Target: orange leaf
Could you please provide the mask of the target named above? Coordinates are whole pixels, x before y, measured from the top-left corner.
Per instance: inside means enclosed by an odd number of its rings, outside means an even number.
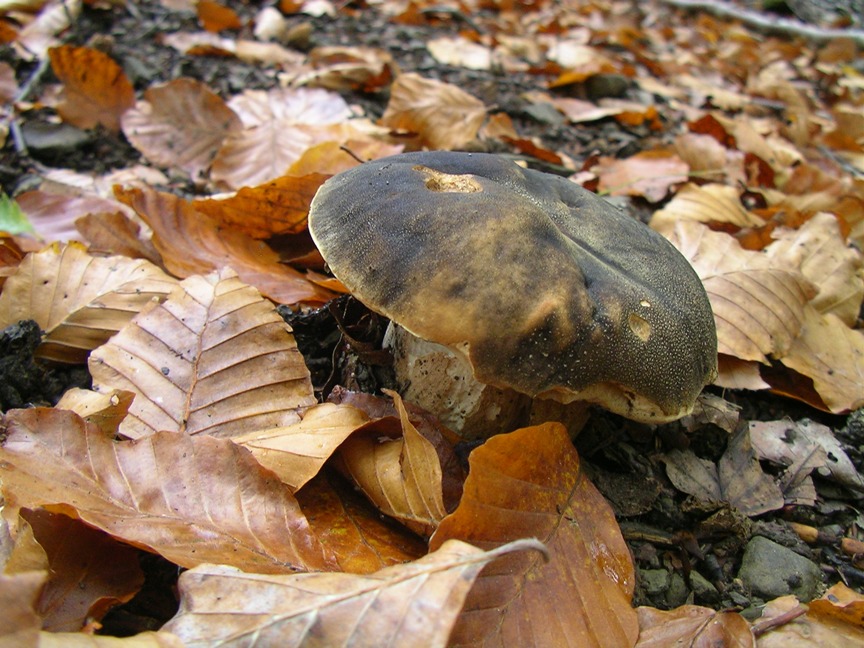
[[[471,592],[450,641],[453,645],[566,646],[578,647],[601,646],[620,648],[635,645],[639,624],[630,603],[635,580],[630,554],[608,504],[581,471],[579,459],[562,424],[549,423],[494,437],[472,452],[463,498],[457,510],[442,521],[429,546],[433,550],[452,537],[486,548],[495,547],[516,538],[536,536],[549,547],[551,558],[546,564],[532,554],[511,555],[490,565],[481,574]],[[549,602],[567,602],[562,606]]]
[[[87,47],[64,46],[49,49],[50,61],[55,74],[64,85],[64,98],[57,110],[64,120],[80,128],[92,128],[100,124],[113,131],[120,131],[120,119],[124,112],[133,106],[135,99],[133,87],[120,66],[104,53]]]
[[[218,32],[227,29],[239,29],[243,26],[242,22],[236,12],[228,7],[211,0],[199,0],[196,5],[198,17],[205,30],[212,32]]]

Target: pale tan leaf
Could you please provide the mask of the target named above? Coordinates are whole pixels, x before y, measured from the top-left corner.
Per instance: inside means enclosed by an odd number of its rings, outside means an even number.
[[[47,577],[46,572],[38,571],[9,575],[0,573],[0,604],[4,613],[0,616],[0,646],[34,648],[40,645],[39,638],[41,627],[41,620],[35,610],[36,601]]]
[[[143,632],[133,636],[120,638],[117,637],[79,633],[54,633],[44,632],[40,634],[38,648],[184,648],[182,641],[174,635],[163,631],[157,632]]]
[[[5,418],[9,436],[0,451],[0,458],[4,462],[3,493],[6,503],[5,515],[15,515],[19,509],[41,507],[73,516],[126,542],[156,552],[180,566],[191,568],[203,563],[221,563],[263,573],[287,573],[328,568],[332,561],[326,556],[289,489],[256,462],[249,452],[226,439],[164,432],[136,441],[117,441],[68,411],[42,408],[10,411]]]
[[[731,186],[742,185],[746,184],[746,176],[744,172],[744,165],[745,153],[734,149],[728,149],[710,135],[697,133],[686,133],[675,138],[674,148],[678,155],[689,165],[691,173],[695,176],[716,181],[725,180]]]
[[[625,159],[602,157],[598,160],[598,164],[591,169],[599,178],[599,190],[615,195],[641,196],[650,202],[658,202],[664,199],[673,185],[686,182],[689,166],[674,153],[664,149],[656,149],[638,153]]]
[[[0,301],[0,329],[23,319],[34,319],[46,334],[37,352],[40,357],[63,362],[82,363],[92,349],[104,343],[151,301],[164,299],[177,285],[176,281],[148,261],[116,257],[91,257],[80,244],[71,243],[65,246],[55,245],[26,257],[15,274],[7,280]]]
[[[253,431],[233,437],[234,442],[250,450],[258,462],[272,471],[295,491],[317,474],[325,462],[344,440],[356,429],[369,421],[369,417],[359,409],[346,405],[325,403],[311,407],[302,413],[302,421],[282,427]]]
[[[472,70],[489,70],[492,64],[492,51],[487,47],[461,36],[455,37],[443,37],[431,39],[426,42],[426,46],[433,58],[441,64],[466,68]]]
[[[664,234],[688,260],[701,278],[713,309],[717,331],[719,352],[742,359],[767,363],[767,356],[780,357],[786,353],[799,333],[803,322],[805,305],[815,293],[815,287],[790,263],[776,264],[762,253],[744,250],[734,238],[722,233],[712,231],[699,223],[683,221],[675,224]]]
[[[796,339],[787,353],[779,359],[784,365],[812,379],[814,387],[825,404],[832,412],[839,413],[864,407],[864,331],[849,328],[834,314],[823,315],[808,305],[804,311],[803,327],[800,336]]]
[[[369,92],[377,90],[391,82],[396,65],[391,54],[386,50],[377,48],[349,46],[326,46],[313,48],[309,53],[309,63],[313,66],[314,70],[300,74],[293,82],[297,85],[308,85],[321,87],[337,91],[361,90]]]
[[[822,313],[833,313],[848,326],[855,326],[864,296],[864,260],[860,251],[846,245],[834,214],[816,213],[797,230],[775,230],[773,235],[777,240],[765,249],[766,255],[782,263],[788,262],[795,267],[799,266],[803,275],[820,289],[818,293],[809,304]]]
[[[640,634],[636,648],[667,648],[671,646],[689,646],[693,648],[707,648],[711,646],[722,646],[726,648],[755,648],[756,641],[746,620],[738,612],[716,611],[708,608],[691,605],[685,605],[669,611],[664,611],[647,607],[636,608],[639,616]]]
[[[627,648],[635,644],[639,626],[631,602],[635,579],[631,557],[608,503],[586,478],[565,428],[559,423],[549,423],[493,437],[470,454],[470,470],[459,507],[441,523],[429,546],[434,549],[453,537],[484,548],[496,547],[517,537],[536,536],[549,547],[550,559],[546,564],[533,555],[514,554],[493,563],[482,572],[471,592],[449,643],[454,646],[531,646]]]
[[[21,193],[16,199],[39,236],[50,242],[81,239],[74,222],[79,218],[90,213],[107,211],[111,212],[125,208],[118,203],[83,191],[78,195],[55,193],[41,189]],[[43,187],[48,184],[43,182]]]
[[[56,36],[70,27],[77,19],[81,12],[82,0],[50,0],[44,6],[37,17],[19,31],[14,45],[17,53],[24,60],[42,59],[46,58],[48,49],[58,42]]]
[[[87,422],[95,425],[106,434],[113,434],[117,432],[122,421],[126,416],[135,396],[133,392],[118,390],[101,393],[77,388],[73,388],[65,392],[55,407],[72,411]]]
[[[772,386],[762,378],[760,372],[760,362],[743,360],[721,353],[718,357],[718,375],[713,384],[728,389],[746,389],[755,391],[768,389]]]
[[[144,100],[125,113],[122,119],[122,129],[128,140],[152,162],[160,166],[181,168],[194,177],[208,168],[226,137],[242,128],[241,121],[222,99],[201,82],[187,78],[180,78],[161,85],[152,86],[144,92]]]
[[[405,130],[419,135],[420,145],[435,149],[451,150],[460,148],[474,140],[485,118],[486,108],[481,101],[454,85],[422,77],[414,73],[406,73],[398,76],[391,87],[390,99],[380,123],[390,128]]]
[[[762,612],[762,617],[754,622],[754,631],[762,628],[764,633],[759,635],[758,648],[792,648],[817,646],[821,648],[847,648],[864,645],[864,630],[861,626],[862,610],[864,606],[861,595],[850,590],[839,582],[832,587],[819,599],[813,601],[804,609],[794,596],[784,596],[768,602]],[[785,622],[777,622],[778,618]]]
[[[668,238],[678,221],[695,221],[703,223],[727,223],[741,228],[763,226],[764,221],[744,209],[741,203],[739,190],[732,186],[712,184],[702,186],[687,184],[680,188],[670,202],[661,210],[654,213],[649,223],[651,227]]]
[[[374,648],[381,646],[444,646],[467,594],[479,571],[489,562],[511,552],[542,548],[536,540],[523,540],[486,552],[459,541],[449,541],[434,552],[414,562],[386,568],[367,576],[338,573],[271,576],[248,574],[223,566],[209,565],[185,572],[180,579],[181,606],[179,612],[164,628],[180,637],[188,647],[269,645],[287,648],[311,645]]]
[[[387,392],[393,397],[402,425],[402,437],[393,439],[373,433],[355,435],[342,444],[338,452],[344,469],[360,489],[384,514],[394,517],[422,535],[429,535],[446,513],[443,502],[441,465],[434,445],[421,435],[409,420],[400,397],[394,392]]]
[[[205,277],[193,276],[183,281],[178,291],[163,304],[155,304],[141,313],[111,340],[91,354],[89,364],[95,391],[122,389],[137,394],[128,414],[119,431],[130,438],[138,438],[162,430],[230,437],[249,431],[288,425],[300,420],[296,410],[316,403],[309,374],[288,326],[257,290],[243,283],[231,269],[225,269]]]

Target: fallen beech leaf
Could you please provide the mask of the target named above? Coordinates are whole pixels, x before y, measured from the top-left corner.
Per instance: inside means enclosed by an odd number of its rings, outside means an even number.
[[[861,388],[864,383],[864,333],[860,330],[848,328],[837,316],[830,313],[823,315],[808,305],[804,310],[803,324],[800,336],[796,338],[787,353],[779,359],[784,365],[812,379],[814,387],[831,412],[840,413],[864,406],[864,395]]]
[[[713,384],[728,389],[747,389],[755,391],[772,388],[770,384],[763,379],[760,372],[760,362],[741,360],[736,357],[720,353],[718,357],[718,375]]]
[[[207,169],[226,138],[231,134],[241,130],[242,124],[239,118],[225,103],[221,98],[201,82],[187,78],[180,78],[161,85],[152,86],[144,92],[144,99],[123,115],[122,122],[123,133],[131,143],[153,163],[165,167],[182,168],[194,178]]]
[[[41,592],[36,610],[43,619],[42,628],[54,632],[78,632],[92,619],[100,621],[110,608],[128,601],[143,586],[144,576],[139,565],[138,552],[128,545],[122,544],[105,533],[65,516],[40,509],[34,511],[22,510],[20,515],[32,527],[34,538],[46,552],[49,562],[49,578]]]
[[[703,223],[727,223],[740,228],[764,226],[763,220],[749,212],[741,205],[739,192],[735,187],[713,184],[701,186],[687,184],[680,188],[670,202],[661,210],[654,213],[649,223],[652,228],[669,238],[669,234],[679,221],[695,221]]]
[[[249,452],[226,439],[161,432],[141,440],[117,442],[69,411],[42,408],[10,411],[5,417],[8,437],[0,452],[4,467],[2,491],[9,511],[40,507],[74,517],[125,542],[158,553],[178,565],[189,568],[205,563],[221,563],[254,572],[277,573],[327,569],[332,563],[311,530],[290,490],[254,460]]]
[[[591,169],[599,178],[599,190],[607,192],[612,195],[622,195],[641,196],[650,202],[658,202],[664,199],[673,185],[686,182],[689,169],[688,165],[671,151],[659,149],[657,150],[643,151],[623,160],[605,157],[599,158],[598,163]]]
[[[401,420],[402,437],[394,439],[379,436],[373,429],[352,436],[339,448],[339,456],[345,471],[363,492],[383,513],[399,520],[422,535],[429,535],[446,514],[442,492],[442,469],[434,445],[421,435],[410,421],[400,397],[394,392],[387,392],[392,396]]]
[[[775,229],[773,235],[777,240],[765,249],[766,254],[781,261],[790,259],[795,266],[800,268],[805,277],[819,287],[819,291],[809,304],[821,313],[833,313],[849,327],[855,326],[864,296],[864,260],[860,251],[846,245],[836,218],[833,214],[819,213],[814,215],[797,230]]]
[[[488,47],[472,41],[462,36],[435,38],[427,41],[426,46],[433,58],[441,64],[466,68],[472,70],[489,70],[492,65],[492,52]]]
[[[140,238],[140,225],[122,213],[118,211],[109,213],[104,212],[87,214],[75,220],[75,227],[90,244],[90,251],[110,255],[120,255],[138,259],[145,259],[156,265],[161,265],[161,258],[151,241]]]
[[[117,202],[105,199],[92,194],[78,196],[52,193],[42,190],[35,190],[21,193],[16,200],[34,227],[38,236],[47,241],[62,242],[81,238],[75,224],[77,219],[90,213],[99,212],[112,212],[125,208]]]
[[[83,363],[89,352],[109,339],[149,302],[163,299],[178,285],[175,280],[147,261],[116,257],[99,258],[88,255],[81,244],[71,243],[65,246],[55,245],[26,257],[15,274],[7,280],[0,301],[0,329],[23,319],[34,319],[45,333],[38,351],[37,356],[61,362]]]
[[[635,648],[665,648],[676,645],[687,646],[694,648],[708,648],[712,646],[722,646],[726,648],[755,648],[756,640],[751,631],[748,623],[738,612],[718,611],[693,605],[685,605],[669,611],[664,611],[647,607],[637,607],[640,629],[639,640]]]
[[[806,614],[793,614],[802,607],[798,600],[793,596],[784,596],[767,603],[762,612],[762,617],[754,622],[754,631],[768,624],[769,630],[760,635],[758,644],[759,648],[787,648],[791,646],[816,646],[830,648],[842,648],[864,644],[864,630],[861,626],[862,604],[860,595],[849,593],[848,588],[838,583],[826,592],[823,598],[809,602]],[[778,618],[782,619],[791,613],[795,616],[791,619],[779,624],[774,619]]]
[[[36,603],[47,576],[45,572],[38,571],[8,575],[0,572],[0,605],[4,611],[0,618],[0,642],[9,647],[36,647],[41,645],[40,640],[41,620],[35,610]]]
[[[379,124],[395,129],[405,130],[419,135],[419,145],[435,149],[451,150],[461,148],[475,139],[486,114],[485,105],[479,100],[454,85],[422,77],[414,73],[406,73],[398,76],[391,87],[390,99]]]
[[[690,171],[693,176],[718,181],[724,181],[731,186],[743,186],[746,182],[746,177],[744,173],[744,153],[724,146],[713,137],[707,134],[691,133],[686,133],[675,138],[674,148],[676,152],[690,167]]]
[[[55,406],[58,409],[66,409],[74,412],[87,422],[96,426],[107,435],[116,433],[122,421],[126,416],[135,396],[133,392],[118,390],[102,393],[77,388],[73,388],[66,391]]]
[[[298,85],[307,85],[321,87],[336,91],[344,91],[357,90],[367,92],[374,92],[390,83],[397,67],[391,54],[384,49],[365,47],[337,46],[314,47],[309,53],[309,63],[315,70],[301,75],[293,82]]]
[[[461,503],[454,513],[443,520],[429,544],[433,551],[447,539],[458,538],[482,547],[496,547],[516,537],[536,536],[548,546],[552,558],[544,564],[534,556],[514,554],[484,569],[465,603],[465,608],[450,639],[451,645],[557,646],[622,648],[635,645],[639,624],[630,603],[635,581],[631,557],[608,504],[580,470],[579,459],[562,424],[548,423],[493,437],[469,455],[470,469]]]
[[[827,623],[836,620],[855,626],[859,631],[864,631],[861,625],[862,618],[864,618],[864,595],[852,590],[842,582],[838,582],[828,589],[821,598],[810,602],[808,615]]]
[[[286,426],[267,429],[261,429],[233,437],[234,442],[250,450],[258,462],[271,470],[295,492],[319,472],[324,463],[352,432],[370,420],[361,410],[347,405],[340,406],[330,403],[324,403],[309,408],[302,413],[302,420]]]
[[[438,550],[414,562],[386,568],[367,576],[337,573],[270,576],[243,573],[229,567],[208,565],[185,572],[180,578],[181,607],[177,615],[163,627],[180,637],[187,646],[247,646],[253,643],[288,647],[309,645],[311,632],[317,644],[331,646],[443,646],[477,574],[487,563],[512,552],[542,548],[536,540],[523,540],[486,552],[459,541],[449,541]]]
[[[180,289],[165,302],[144,310],[113,338],[91,354],[89,365],[95,391],[126,390],[137,394],[120,428],[120,433],[134,439],[165,430],[230,438],[248,431],[288,425],[300,420],[296,410],[316,403],[308,371],[288,326],[258,291],[240,281],[232,270],[225,268],[217,274],[190,277],[180,284]]]
[[[403,151],[403,146],[372,140],[359,140],[349,139],[343,144],[331,141],[321,143],[308,148],[297,161],[292,164],[286,174],[294,176],[303,176],[309,174],[323,174],[330,176],[357,166],[362,161],[368,161],[398,154]]]
[[[800,272],[787,261],[781,264],[773,261],[761,253],[744,250],[732,236],[709,230],[706,226],[693,222],[684,221],[676,224],[664,234],[690,262],[703,282],[713,310],[717,329],[719,353],[767,364],[767,356],[782,357],[787,353],[801,330],[806,304],[815,293],[815,288]]]
[[[44,632],[39,635],[38,648],[185,648],[181,640],[174,635],[163,631],[158,632],[143,632],[130,637],[119,638],[115,637],[80,633],[52,633]]]
[[[113,131],[120,131],[120,120],[123,113],[134,105],[135,97],[132,85],[120,66],[108,56],[100,51],[86,47],[76,47],[65,45],[49,49],[49,56],[54,73],[64,85],[63,99],[57,110],[64,120],[80,128],[92,128],[99,124]]]
[[[297,177],[287,175],[256,187],[244,187],[231,197],[223,199],[200,199],[193,202],[193,207],[198,211],[208,216],[221,227],[244,233],[254,238],[262,239],[281,234],[297,233],[305,230],[309,206],[318,189],[329,176],[316,173]]]
[[[326,551],[335,556],[340,571],[349,573],[368,574],[388,566],[405,563],[419,558],[427,553],[426,542],[405,527],[386,518],[346,480],[337,475],[326,472],[320,473],[295,494],[314,532],[319,538]]]
[[[232,9],[211,0],[198,0],[196,3],[196,8],[199,20],[204,28],[208,31],[213,32],[217,32],[228,29],[240,29],[243,25],[237,13]]]
[[[221,230],[213,220],[194,209],[191,204],[173,195],[149,190],[118,190],[118,197],[135,210],[153,230],[153,242],[170,272],[181,277],[204,274],[230,265],[244,282],[256,287],[265,295],[278,303],[289,304],[302,302],[318,304],[328,301],[334,294],[306,280],[301,273],[280,263],[278,255],[265,244],[238,232]]]
[[[46,58],[49,48],[57,44],[58,40],[56,36],[67,29],[76,22],[81,12],[82,0],[49,0],[44,5],[35,19],[19,30],[18,35],[14,44],[16,52],[23,60],[31,61],[35,59],[42,60]]]

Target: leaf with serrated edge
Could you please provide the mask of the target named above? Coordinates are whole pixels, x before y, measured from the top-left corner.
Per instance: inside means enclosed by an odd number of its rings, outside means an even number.
[[[453,646],[533,646],[626,648],[635,644],[639,626],[631,602],[635,579],[632,560],[609,505],[580,470],[579,459],[563,425],[548,423],[493,437],[469,455],[470,469],[461,503],[454,513],[443,520],[429,544],[433,550],[452,537],[485,548],[496,547],[517,537],[536,536],[548,546],[551,558],[545,565],[532,555],[514,554],[493,563],[482,572],[470,594],[450,641]]]
[[[120,432],[133,439],[164,430],[232,437],[247,431],[288,425],[300,420],[296,410],[316,403],[309,373],[288,326],[257,290],[241,282],[232,270],[224,269],[205,277],[193,276],[183,281],[178,291],[163,304],[157,304],[141,313],[110,341],[92,353],[89,362],[95,391],[122,389],[137,394],[127,417],[120,426]]]
[[[23,319],[34,319],[46,335],[37,352],[37,356],[62,362],[82,363],[92,349],[105,342],[151,301],[164,299],[177,285],[176,281],[148,261],[116,257],[99,258],[90,256],[80,244],[72,243],[65,246],[54,245],[24,258],[15,275],[7,280],[0,298],[0,329]]]
[[[80,519],[132,545],[156,552],[178,565],[190,568],[206,562],[229,564],[253,572],[282,573],[329,568],[333,563],[323,550],[288,487],[256,462],[248,451],[227,440],[206,436],[195,437],[164,431],[141,440],[118,442],[69,411],[38,408],[8,412],[6,419],[8,437],[0,452],[4,467],[2,491],[6,502],[4,516],[16,516],[19,509],[41,507]]]
[[[208,565],[184,573],[180,579],[181,606],[179,612],[164,628],[180,637],[188,647],[269,645],[286,647],[308,645],[313,635],[315,645],[368,647],[389,646],[444,646],[472,583],[483,566],[500,556],[525,549],[543,549],[537,540],[520,540],[487,552],[458,541],[449,541],[438,550],[414,562],[386,568],[367,576],[338,573],[271,576],[244,573],[224,566]]]
[[[815,287],[794,267],[790,267],[789,262],[774,263],[763,254],[745,250],[729,235],[712,231],[704,225],[693,222],[678,222],[666,235],[692,265],[703,283],[713,310],[717,329],[718,352],[742,359],[767,363],[767,356],[780,357],[787,351],[801,330],[805,305],[816,292]]]
[[[342,442],[356,429],[369,421],[368,416],[359,409],[346,405],[324,403],[312,407],[303,412],[301,421],[288,426],[255,431],[233,437],[234,442],[250,450],[258,462],[274,472],[295,491],[318,473],[324,463]]]

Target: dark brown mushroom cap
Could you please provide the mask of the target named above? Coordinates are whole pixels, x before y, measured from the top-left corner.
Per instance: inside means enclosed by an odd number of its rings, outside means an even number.
[[[700,280],[685,259],[664,238],[605,201],[564,178],[525,169],[496,155],[446,152],[425,152],[399,155],[364,164],[327,180],[314,198],[308,219],[312,236],[334,274],[366,305],[395,321],[419,337],[465,350],[479,381],[536,396],[589,400],[637,420],[660,422],[686,415],[703,386],[716,375],[717,340],[712,312]]]

